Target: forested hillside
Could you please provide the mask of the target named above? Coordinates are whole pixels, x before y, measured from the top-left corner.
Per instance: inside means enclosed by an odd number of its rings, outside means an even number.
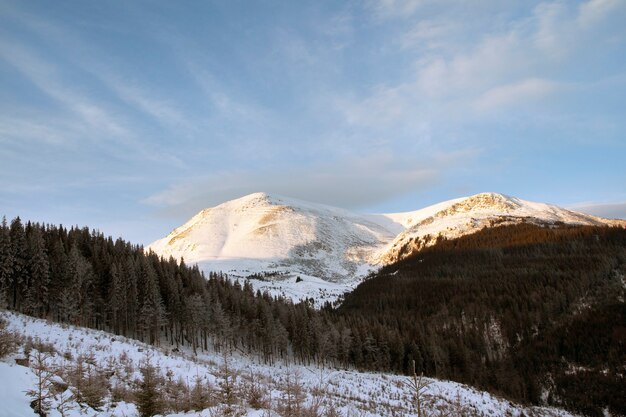
[[[606,405],[614,412],[626,414],[623,400],[626,333],[623,278],[626,271],[626,230],[617,228],[567,226],[548,228],[524,224],[490,229],[452,241],[442,242],[382,271],[359,286],[337,310],[328,306],[319,312],[305,303],[297,304],[254,292],[249,284],[232,283],[219,273],[205,278],[197,268],[162,259],[120,239],[115,241],[91,230],[20,222],[19,217],[0,226],[0,296],[4,307],[30,315],[112,332],[155,344],[187,345],[196,350],[229,348],[255,355],[269,365],[278,359],[304,364],[314,363],[370,370],[406,372],[412,359],[426,375],[465,382],[520,401],[538,404],[545,401],[597,416]]]
[[[348,321],[364,320],[369,327],[388,334],[387,343],[391,354],[396,343],[404,349],[404,362],[389,364],[399,372],[409,359],[414,357],[425,374],[465,382],[523,401],[539,403],[542,399],[592,415],[601,415],[600,406],[608,406],[614,412],[625,414],[626,370],[626,307],[624,300],[626,265],[626,230],[618,228],[578,227],[566,226],[551,228],[524,224],[488,229],[456,240],[442,241],[402,262],[387,267],[347,296],[338,313]],[[387,349],[384,345],[375,347],[380,351]]]

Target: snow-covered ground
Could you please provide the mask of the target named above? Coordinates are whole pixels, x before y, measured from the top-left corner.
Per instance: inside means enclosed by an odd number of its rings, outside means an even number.
[[[35,376],[28,368],[4,362],[0,362],[0,417],[5,417],[28,416],[33,415],[33,411],[29,406],[30,401],[25,392],[35,386]]]
[[[76,358],[82,355],[91,355],[94,366],[109,371],[109,384],[117,385],[140,379],[139,367],[147,361],[156,366],[167,379],[192,384],[197,378],[218,392],[224,380],[224,365],[228,364],[232,375],[236,375],[236,388],[239,392],[237,410],[244,416],[280,416],[279,410],[284,402],[290,386],[301,386],[305,394],[304,406],[311,407],[318,403],[321,416],[332,408],[344,416],[414,416],[416,412],[412,404],[412,394],[407,385],[408,377],[377,373],[363,373],[355,371],[280,363],[271,366],[262,364],[239,353],[224,355],[211,352],[194,355],[183,349],[175,353],[168,347],[155,348],[136,341],[102,332],[50,323],[5,311],[2,315],[8,320],[8,328],[25,338],[31,337],[34,341],[33,346],[52,346],[55,352],[47,361],[48,365],[67,369],[75,366]],[[432,379],[427,379],[431,384],[426,388],[423,398],[425,409],[433,415],[510,416],[518,417],[523,415],[573,417],[570,413],[552,408],[524,407],[457,383]],[[14,358],[21,356],[20,352],[0,362],[0,417],[33,416],[25,391],[35,385],[35,377],[31,369],[14,364]],[[139,415],[134,404],[122,401],[114,402],[109,395],[100,409],[96,410],[72,401],[64,414],[69,417],[88,416],[134,417]],[[254,385],[264,393],[263,408],[253,409],[247,399],[247,389]],[[73,386],[59,393],[51,404],[50,416],[59,416],[60,399],[69,397]],[[220,405],[202,411],[174,414],[170,416],[219,416]]]
[[[196,262],[205,273],[222,271],[237,279],[244,278],[256,273],[271,272],[266,280],[251,280],[255,289],[268,290],[274,295],[285,295],[295,301],[312,298],[320,305],[327,301],[333,302],[360,283],[368,274],[382,265],[396,261],[414,250],[433,244],[438,236],[454,238],[497,224],[513,224],[528,220],[542,225],[558,222],[587,225],[616,224],[626,225],[626,221],[613,221],[579,213],[542,203],[535,203],[496,193],[484,193],[443,202],[412,212],[384,214],[358,214],[342,209],[264,193],[255,193],[202,211],[164,238],[152,243],[147,249],[165,257],[184,258],[187,263]],[[303,281],[296,282],[299,275]]]

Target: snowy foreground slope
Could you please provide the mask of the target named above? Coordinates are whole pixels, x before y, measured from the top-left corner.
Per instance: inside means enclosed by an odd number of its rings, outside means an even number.
[[[610,220],[571,211],[547,204],[530,202],[496,193],[484,193],[443,202],[415,211],[403,213],[365,215],[352,213],[346,210],[263,193],[255,193],[202,211],[164,238],[153,243],[147,248],[164,257],[184,258],[186,262],[197,262],[205,272],[222,271],[236,278],[250,278],[254,287],[294,299],[313,298],[318,305],[326,301],[331,301],[353,288],[369,273],[381,265],[394,262],[421,248],[434,244],[438,237],[453,238],[476,232],[485,227],[526,222],[540,224],[621,225],[626,226],[626,221]]]
[[[9,329],[30,340],[31,367],[38,349],[48,351],[46,363],[50,369],[70,370],[76,367],[80,357],[88,357],[86,366],[103,371],[107,377],[106,384],[118,393],[135,389],[142,376],[138,370],[147,361],[157,367],[164,380],[176,381],[184,386],[199,383],[208,394],[219,399],[226,378],[231,378],[231,387],[236,394],[232,409],[240,416],[281,416],[288,401],[294,401],[294,386],[302,387],[301,407],[318,410],[316,415],[367,416],[414,416],[416,412],[412,405],[412,394],[406,385],[407,377],[376,373],[369,373],[282,364],[262,365],[240,354],[226,355],[207,353],[194,356],[182,349],[180,353],[174,353],[168,348],[155,348],[132,340],[102,332],[59,325],[17,314],[5,312],[1,315],[9,321]],[[432,384],[424,391],[423,402],[430,415],[481,416],[554,416],[569,417],[574,415],[558,409],[537,407],[523,407],[457,383],[428,379]],[[0,417],[33,416],[25,391],[34,387],[36,379],[32,369],[17,365],[11,356],[0,363]],[[98,411],[71,399],[62,404],[61,400],[70,398],[77,388],[57,377],[55,381],[56,386],[60,386],[50,404],[50,416],[61,416],[59,410],[64,410],[65,416],[105,416],[134,417],[139,415],[131,395],[126,395],[124,400],[114,401],[109,392]],[[224,404],[215,403],[207,409],[166,415],[175,416],[211,416],[226,415]],[[260,409],[252,409],[250,400],[253,387],[261,394]],[[23,356],[23,350],[13,357]],[[223,372],[227,364],[229,373]]]

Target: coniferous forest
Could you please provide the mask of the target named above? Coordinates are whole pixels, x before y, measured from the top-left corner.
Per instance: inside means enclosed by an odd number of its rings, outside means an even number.
[[[296,304],[253,291],[249,283],[233,283],[220,273],[205,276],[196,268],[146,252],[141,247],[88,229],[25,223],[18,218],[0,226],[0,299],[3,307],[38,317],[107,331],[155,344],[182,345],[197,350],[237,349],[272,364],[275,360],[405,373],[413,359],[423,374],[459,381],[526,403],[546,402],[598,417],[605,406],[616,414],[626,415],[626,307],[624,299],[626,268],[626,230],[617,228],[560,226],[551,228],[527,224],[492,228],[455,240],[443,241],[377,273],[347,295],[341,307],[316,310],[306,303]]]

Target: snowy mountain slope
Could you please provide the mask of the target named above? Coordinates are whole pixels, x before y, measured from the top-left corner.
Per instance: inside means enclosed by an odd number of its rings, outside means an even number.
[[[288,396],[284,389],[298,381],[304,392],[304,407],[319,405],[320,415],[333,407],[338,415],[371,417],[396,415],[415,416],[416,411],[412,404],[412,395],[406,384],[407,377],[380,373],[363,373],[349,370],[321,369],[316,366],[298,366],[278,363],[273,366],[261,364],[252,358],[235,353],[226,356],[211,351],[193,355],[183,347],[176,353],[170,345],[158,348],[108,333],[65,325],[60,325],[14,313],[0,313],[8,322],[9,329],[32,341],[31,359],[39,345],[52,352],[46,362],[50,368],[61,372],[76,368],[80,357],[87,358],[89,370],[102,370],[106,372],[111,395],[114,388],[122,399],[107,395],[98,411],[72,398],[65,411],[65,416],[78,417],[139,417],[137,407],[132,402],[132,396],[124,395],[124,390],[136,389],[136,382],[142,378],[139,368],[147,361],[155,367],[164,380],[172,381],[179,386],[193,386],[199,379],[209,394],[218,398],[224,382],[224,360],[228,361],[233,389],[237,392],[234,415],[248,416],[281,416],[281,403]],[[541,407],[525,407],[458,383],[433,379],[427,380],[433,383],[424,390],[423,409],[433,415],[472,415],[486,417],[508,416],[519,417],[527,415],[551,417],[573,417],[574,415],[560,409]],[[35,379],[32,369],[15,365],[11,357],[0,364],[0,416],[5,417],[36,415],[29,408],[25,390],[33,387]],[[166,413],[167,416],[205,416],[223,415],[219,403],[210,408],[174,414]],[[59,416],[60,398],[68,398],[75,387],[70,385],[66,391],[57,393],[51,401],[50,416]],[[250,408],[250,393],[255,381],[262,397],[263,406],[259,409]],[[166,397],[167,389],[162,394]]]
[[[435,244],[438,237],[452,239],[479,231],[483,228],[525,222],[543,225],[551,225],[561,223],[568,224],[598,226],[604,225],[619,226],[626,226],[626,221],[620,220],[611,220],[576,212],[548,204],[527,201],[497,193],[482,193],[465,198],[452,200],[434,205],[419,211],[420,216],[414,216],[412,224],[404,231],[399,234],[390,244],[375,255],[373,259],[382,264],[389,264],[405,257],[417,250]]]
[[[452,204],[462,201],[463,198],[456,199],[442,202],[417,210],[408,212],[396,213],[372,214],[363,215],[364,217],[373,222],[377,223],[391,231],[395,232],[396,235],[438,212],[447,208]]]
[[[609,220],[575,212],[547,204],[531,202],[497,193],[484,193],[443,202],[414,211],[402,213],[359,215],[343,209],[262,193],[256,193],[203,210],[164,238],[153,243],[147,248],[164,257],[184,258],[188,262],[197,262],[204,271],[223,271],[235,278],[250,278],[255,289],[265,289],[276,295],[281,295],[295,299],[314,298],[318,305],[326,301],[332,301],[353,288],[370,272],[380,265],[394,262],[423,247],[434,244],[438,236],[453,238],[478,231],[484,227],[523,222],[542,224],[565,223],[587,225],[626,225],[625,221]],[[254,274],[270,273],[263,277]]]
[[[240,276],[266,271],[275,271],[274,280],[304,275],[319,278],[332,283],[345,283],[355,277],[363,276],[363,266],[368,265],[367,258],[377,248],[393,239],[395,234],[380,225],[360,216],[341,209],[263,193],[255,193],[202,211],[164,238],[153,243],[147,248],[164,257],[184,258],[188,262],[199,262],[203,270],[221,270]]]

